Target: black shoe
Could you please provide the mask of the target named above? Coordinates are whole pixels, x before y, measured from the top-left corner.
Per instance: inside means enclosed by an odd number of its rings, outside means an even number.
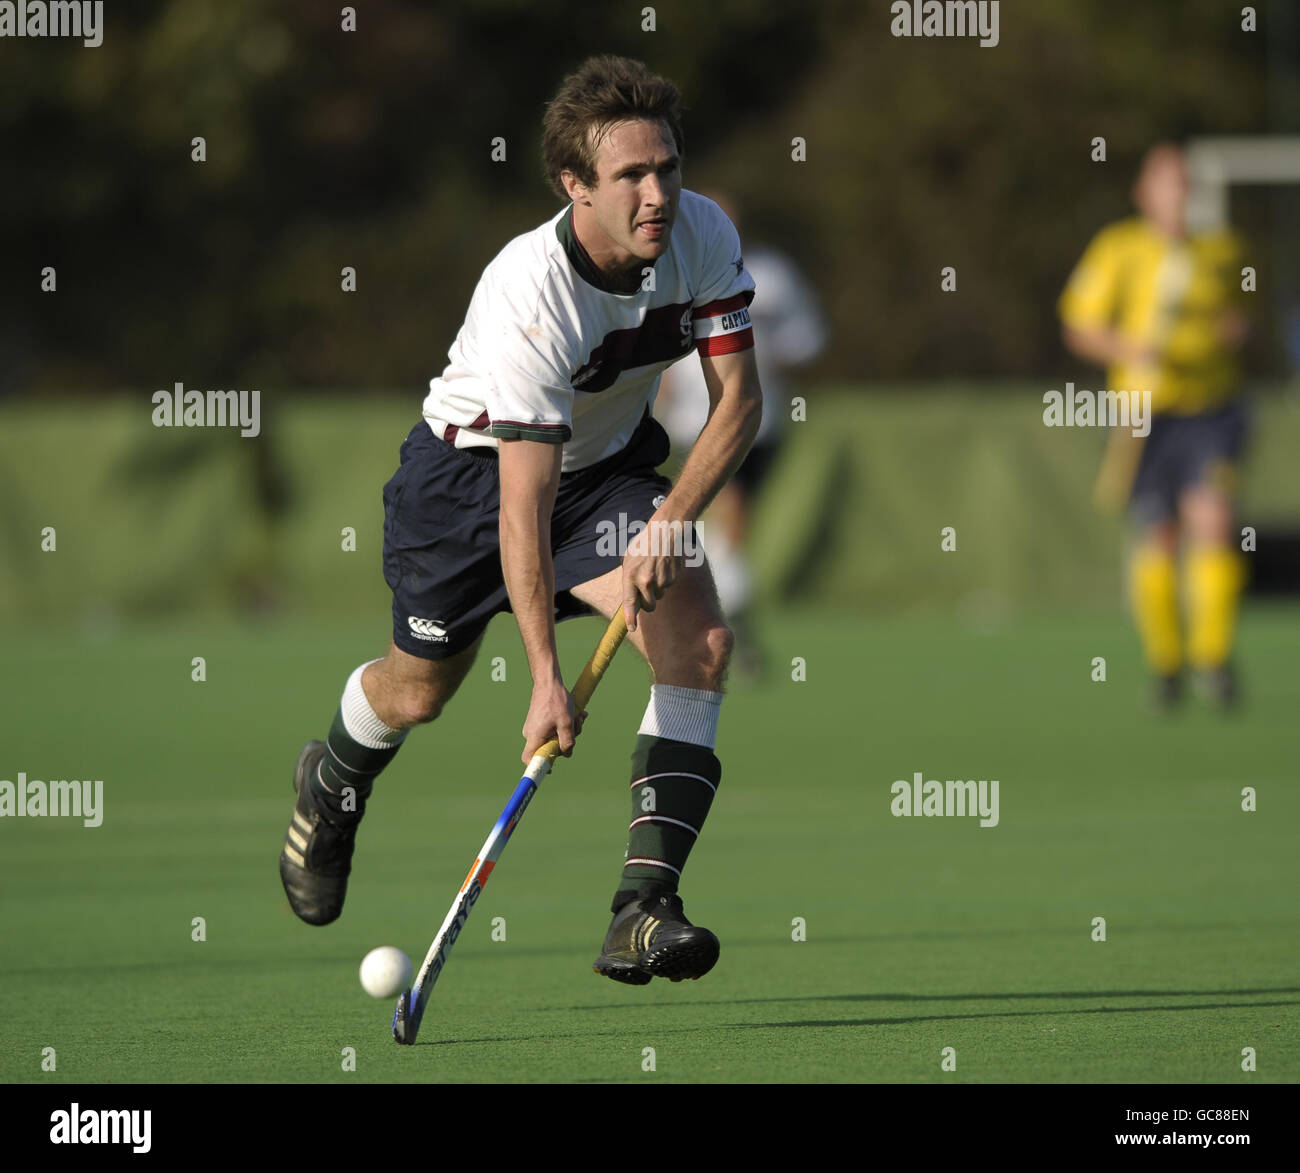
[[[1163,713],[1171,712],[1179,706],[1183,697],[1183,681],[1180,673],[1157,676],[1153,679],[1151,697],[1152,707],[1157,711]]]
[[[1229,663],[1218,667],[1198,672],[1196,678],[1197,692],[1212,705],[1225,712],[1233,710],[1238,706],[1240,699],[1239,687],[1235,671]]]
[[[307,924],[322,925],[335,921],[342,911],[359,817],[347,827],[327,822],[314,800],[310,782],[327,748],[323,742],[314,740],[307,743],[297,760],[293,784],[298,796],[279,860],[279,867],[284,888],[294,913]]]
[[[712,969],[719,957],[720,944],[716,936],[708,930],[691,924],[685,917],[681,900],[676,894],[629,901],[616,913],[608,931],[601,954],[592,966],[595,972],[627,984],[645,985],[654,977],[666,978],[674,982],[701,977]]]

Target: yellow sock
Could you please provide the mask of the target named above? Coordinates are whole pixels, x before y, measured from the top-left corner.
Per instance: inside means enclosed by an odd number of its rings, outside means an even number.
[[[1193,667],[1200,669],[1216,668],[1226,663],[1231,653],[1239,598],[1244,576],[1240,558],[1230,547],[1202,546],[1191,551],[1187,558],[1189,623],[1188,658]]]
[[[1157,546],[1145,545],[1135,550],[1131,558],[1129,571],[1130,599],[1145,658],[1152,672],[1159,675],[1172,675],[1182,668],[1182,651],[1178,604],[1177,567],[1175,558]]]

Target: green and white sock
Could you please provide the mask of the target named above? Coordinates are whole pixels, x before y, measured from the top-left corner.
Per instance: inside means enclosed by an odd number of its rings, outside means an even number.
[[[713,751],[722,693],[656,684],[633,750],[631,790],[632,811],[626,860],[611,910],[616,912],[629,900],[676,892],[681,873],[706,819],[721,778],[721,764]]]
[[[372,790],[374,780],[396,754],[406,736],[406,731],[393,730],[384,724],[373,711],[362,688],[361,677],[367,663],[353,671],[348,681],[326,741],[327,750],[316,773],[310,780],[314,794],[330,822],[349,823],[360,819]]]

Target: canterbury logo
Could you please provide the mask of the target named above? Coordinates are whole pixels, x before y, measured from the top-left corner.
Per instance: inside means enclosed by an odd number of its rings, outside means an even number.
[[[445,629],[438,623],[432,620],[410,616],[407,621],[411,631],[416,638],[432,641],[444,641],[448,638]]]

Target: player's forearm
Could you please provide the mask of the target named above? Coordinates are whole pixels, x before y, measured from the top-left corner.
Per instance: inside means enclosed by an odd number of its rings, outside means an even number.
[[[754,379],[725,390],[696,441],[672,490],[657,515],[662,520],[696,521],[743,461],[751,446],[760,426],[762,414],[762,392]]]
[[[1102,327],[1082,329],[1066,325],[1063,329],[1063,340],[1068,349],[1076,356],[1103,366],[1149,358],[1150,354],[1141,346],[1112,329]]]
[[[502,573],[534,682],[560,677],[554,622],[554,567],[551,549],[551,516],[558,487],[560,452],[558,446],[540,445],[525,441],[502,442],[500,449],[501,496],[499,520],[499,536]]]
[[[510,522],[503,512],[500,527],[500,542],[503,576],[534,681],[561,677],[555,637],[554,610],[554,569],[550,546],[549,523],[543,528]]]

